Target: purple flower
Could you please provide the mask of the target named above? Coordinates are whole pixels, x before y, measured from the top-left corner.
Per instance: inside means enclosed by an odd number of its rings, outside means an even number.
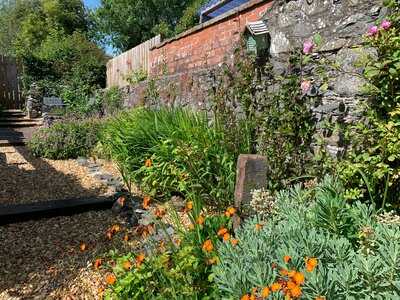
[[[314,45],[312,41],[308,40],[306,40],[303,45],[303,51],[305,54],[309,54],[313,51],[314,47]]]
[[[374,25],[374,26],[369,27],[367,34],[369,36],[375,36],[378,32],[378,27]]]
[[[311,86],[311,82],[307,80],[306,80],[302,82],[301,85],[301,89],[303,93],[304,94],[305,94],[310,90]]]
[[[382,21],[381,26],[382,29],[386,30],[390,28],[392,24],[390,21],[385,19],[385,20]]]

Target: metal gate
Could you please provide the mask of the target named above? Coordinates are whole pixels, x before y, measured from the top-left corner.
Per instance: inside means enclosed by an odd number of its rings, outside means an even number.
[[[17,65],[15,59],[8,58],[4,56],[0,55],[0,106],[5,109],[19,109],[23,108],[23,103],[22,94],[19,89],[18,70]]]

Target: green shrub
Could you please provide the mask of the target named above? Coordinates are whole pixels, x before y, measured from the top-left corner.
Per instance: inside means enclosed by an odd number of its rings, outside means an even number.
[[[328,178],[312,192],[297,187],[278,194],[276,215],[265,223],[261,230],[257,230],[255,226],[260,221],[256,218],[248,221],[235,233],[239,243],[235,247],[227,243],[218,245],[220,261],[214,268],[215,281],[227,299],[237,299],[257,288],[258,293],[265,287],[270,287],[275,282],[285,283],[289,280],[284,270],[296,270],[304,274],[305,281],[300,288],[302,299],[315,299],[320,296],[329,299],[397,299],[400,295],[400,235],[399,226],[377,224],[373,209],[363,204],[351,206],[344,201],[344,188]],[[306,270],[305,258],[316,258],[318,263],[314,270]],[[284,299],[283,291],[272,293],[270,299]],[[290,257],[289,261],[283,261],[286,255]]]
[[[112,158],[118,163],[125,181],[138,183],[142,190],[149,195],[158,198],[168,198],[175,193],[179,193],[191,199],[200,198],[207,203],[213,205],[223,205],[233,200],[236,159],[239,153],[231,152],[223,141],[223,131],[210,124],[206,115],[181,109],[161,109],[156,111],[145,109],[137,109],[132,111],[123,113],[108,123],[102,135],[102,143],[109,151]]]
[[[83,121],[71,120],[73,121],[68,121],[56,123],[49,128],[42,128],[37,131],[27,145],[34,156],[52,159],[65,159],[76,158],[80,156],[87,156],[96,145],[98,139],[101,123],[95,120]]]

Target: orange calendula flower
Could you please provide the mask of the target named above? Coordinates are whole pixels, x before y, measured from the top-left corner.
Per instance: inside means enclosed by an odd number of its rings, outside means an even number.
[[[129,270],[132,268],[132,263],[128,260],[123,263],[123,268],[128,271]]]
[[[187,211],[191,211],[193,208],[193,202],[192,201],[188,201],[186,204],[186,209]]]
[[[220,228],[217,233],[217,235],[221,237],[222,236],[227,233],[228,233],[228,229],[224,228]]]
[[[165,209],[161,207],[157,207],[154,213],[157,218],[162,219],[165,214],[166,214],[166,210]]]
[[[263,227],[263,225],[258,223],[255,225],[255,229],[258,231],[260,231]]]
[[[318,264],[318,262],[317,258],[306,258],[306,269],[308,272],[312,272]]]
[[[304,284],[305,280],[305,278],[304,274],[300,272],[296,272],[294,276],[293,275],[293,280],[299,285],[300,285]]]
[[[203,225],[205,220],[203,216],[200,215],[197,219],[196,222],[197,224],[202,225]]]
[[[147,159],[145,162],[145,167],[149,167],[148,168],[152,166],[152,160],[151,159]]]
[[[289,263],[291,260],[292,259],[291,256],[287,255],[285,255],[284,258],[283,257],[285,263]]]
[[[80,251],[83,252],[87,249],[87,247],[85,243],[81,243],[80,246]]]
[[[284,269],[281,269],[279,272],[281,276],[287,276],[288,274],[288,270]]]
[[[223,240],[225,241],[229,241],[230,237],[230,234],[229,233],[225,233],[223,236]]]
[[[314,299],[317,300],[326,300],[326,297],[324,296],[318,296]]]
[[[206,240],[203,244],[202,249],[207,252],[211,252],[213,249],[213,245],[211,240]]]
[[[139,267],[140,267],[143,262],[145,259],[145,255],[142,253],[138,255],[135,260],[136,260],[136,266]]]
[[[250,295],[246,294],[242,296],[241,299],[242,300],[250,300]]]
[[[226,211],[225,212],[225,216],[230,217],[231,217],[236,213],[236,209],[233,207],[228,207]]]
[[[272,284],[271,287],[271,291],[274,292],[280,291],[282,288],[282,284],[281,284],[277,282],[276,282]]]
[[[290,281],[287,282],[287,288],[291,290],[298,285],[294,282],[290,280]]]
[[[151,199],[149,196],[145,196],[143,199],[143,205],[142,203],[143,209],[147,210],[149,207],[149,206]]]
[[[97,269],[102,265],[102,259],[96,259],[93,265],[94,265],[94,268]]]
[[[261,297],[264,298],[268,298],[270,294],[270,291],[269,287],[266,287],[262,289],[261,293]]]
[[[236,239],[231,239],[231,243],[234,247],[235,246],[237,245],[239,241]]]
[[[106,277],[106,283],[109,285],[114,285],[116,281],[116,278],[114,274],[108,274]]]
[[[295,276],[296,272],[295,270],[292,270],[288,272],[288,277],[293,278]]]
[[[291,289],[291,293],[292,297],[297,298],[298,298],[302,295],[302,291],[300,287],[299,286],[295,286],[295,287]]]

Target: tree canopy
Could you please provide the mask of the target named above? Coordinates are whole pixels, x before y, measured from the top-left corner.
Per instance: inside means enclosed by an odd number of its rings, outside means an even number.
[[[105,40],[109,43],[116,49],[123,51],[127,50],[149,39],[160,33],[164,37],[169,37],[190,28],[198,22],[197,12],[199,8],[207,0],[102,0],[101,5],[93,14],[96,29],[101,39]]]

